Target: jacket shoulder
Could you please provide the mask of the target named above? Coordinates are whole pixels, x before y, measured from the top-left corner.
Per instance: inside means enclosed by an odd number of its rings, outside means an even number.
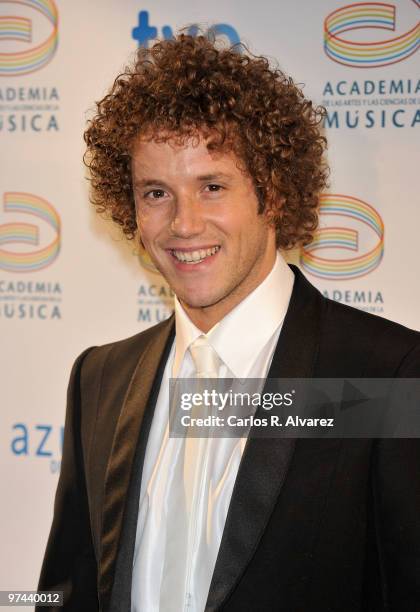
[[[330,351],[346,355],[345,361],[355,363],[356,358],[367,376],[394,376],[409,355],[418,353],[420,349],[420,332],[409,328],[380,316],[365,312],[345,304],[344,305],[323,296],[324,304],[323,336],[324,346],[328,346]]]
[[[420,332],[409,328],[401,324],[380,316],[372,314],[348,305],[337,302],[329,298],[323,297],[325,305],[327,316],[332,319],[336,323],[340,323],[344,326],[349,325],[352,327],[347,331],[351,332],[358,330],[367,334],[385,333],[397,341],[403,343],[415,343],[420,341]]]
[[[88,348],[80,355],[77,361],[82,372],[82,384],[87,382],[92,383],[100,376],[104,368],[105,364],[110,362],[122,373],[124,371],[133,371],[140,357],[147,349],[150,343],[162,333],[169,333],[174,324],[174,316],[173,316],[143,331],[124,339],[101,345]]]

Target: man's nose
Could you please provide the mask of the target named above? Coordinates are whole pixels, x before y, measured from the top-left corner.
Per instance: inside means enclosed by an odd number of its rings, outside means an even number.
[[[202,233],[205,226],[205,222],[202,205],[196,198],[190,197],[180,197],[177,200],[171,225],[171,231],[174,236],[184,238],[188,238]]]

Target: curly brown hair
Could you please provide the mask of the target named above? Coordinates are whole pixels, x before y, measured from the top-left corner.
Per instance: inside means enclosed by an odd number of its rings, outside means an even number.
[[[174,139],[182,142],[198,135],[206,135],[208,149],[227,149],[233,151],[253,180],[259,203],[259,213],[265,212],[275,227],[277,247],[285,249],[309,243],[318,224],[319,194],[326,185],[328,169],[324,159],[326,141],[321,132],[321,125],[325,112],[323,108],[313,106],[293,81],[277,68],[271,68],[267,58],[255,56],[241,47],[223,48],[213,39],[203,36],[191,36],[181,33],[176,38],[155,43],[150,49],[139,48],[134,64],[117,77],[110,91],[97,105],[97,113],[89,123],[84,136],[87,147],[85,162],[91,172],[92,202],[100,213],[106,212],[121,228],[129,239],[135,236],[137,228],[131,171],[131,152],[134,142],[140,135],[160,141]]]

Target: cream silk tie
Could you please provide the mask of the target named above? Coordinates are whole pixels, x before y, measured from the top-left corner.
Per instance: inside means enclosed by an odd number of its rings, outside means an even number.
[[[204,604],[200,606],[203,611],[208,589],[207,578],[208,573],[201,571],[191,576],[193,551],[196,547],[196,538],[200,535],[196,527],[198,517],[203,510],[202,505],[207,503],[205,493],[208,489],[210,479],[208,460],[209,449],[208,428],[206,437],[192,437],[188,432],[182,440],[174,469],[174,475],[168,495],[168,511],[166,544],[160,603],[160,612],[182,612],[186,610],[197,611],[197,602],[192,601],[188,590],[191,584],[190,579],[194,580],[194,591],[204,593]],[[219,358],[205,336],[201,335],[189,347],[195,370],[194,376],[201,379],[217,378],[220,362]],[[194,392],[201,392],[205,386],[194,387]],[[203,408],[197,416],[204,417]],[[196,416],[194,408],[191,413],[191,417]]]
[[[201,479],[204,475],[203,469],[206,452],[208,452],[208,439],[211,434],[211,430],[207,427],[201,428],[200,437],[192,437],[187,433],[185,444],[184,473],[184,479],[188,514],[190,515],[191,511],[191,506],[194,495],[194,489],[200,486]],[[204,335],[200,335],[189,347],[194,364],[196,373],[195,376],[199,379],[213,379],[218,377],[218,373],[220,361],[215,351]],[[191,412],[191,417],[204,417],[212,413],[211,407],[207,412],[204,408],[198,409],[193,408]],[[206,385],[198,383],[195,388],[195,392],[201,393]]]
[[[197,378],[218,378],[218,373],[220,361],[215,351],[204,335],[200,335],[190,346],[190,351],[194,364]]]

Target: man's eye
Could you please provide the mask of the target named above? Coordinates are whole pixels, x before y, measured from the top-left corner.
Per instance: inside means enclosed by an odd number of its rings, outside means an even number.
[[[217,192],[222,190],[224,188],[220,185],[216,184],[210,184],[205,187],[211,192]]]
[[[161,189],[156,189],[148,192],[145,195],[146,198],[155,199],[160,199],[164,197],[165,193],[165,191]]]

